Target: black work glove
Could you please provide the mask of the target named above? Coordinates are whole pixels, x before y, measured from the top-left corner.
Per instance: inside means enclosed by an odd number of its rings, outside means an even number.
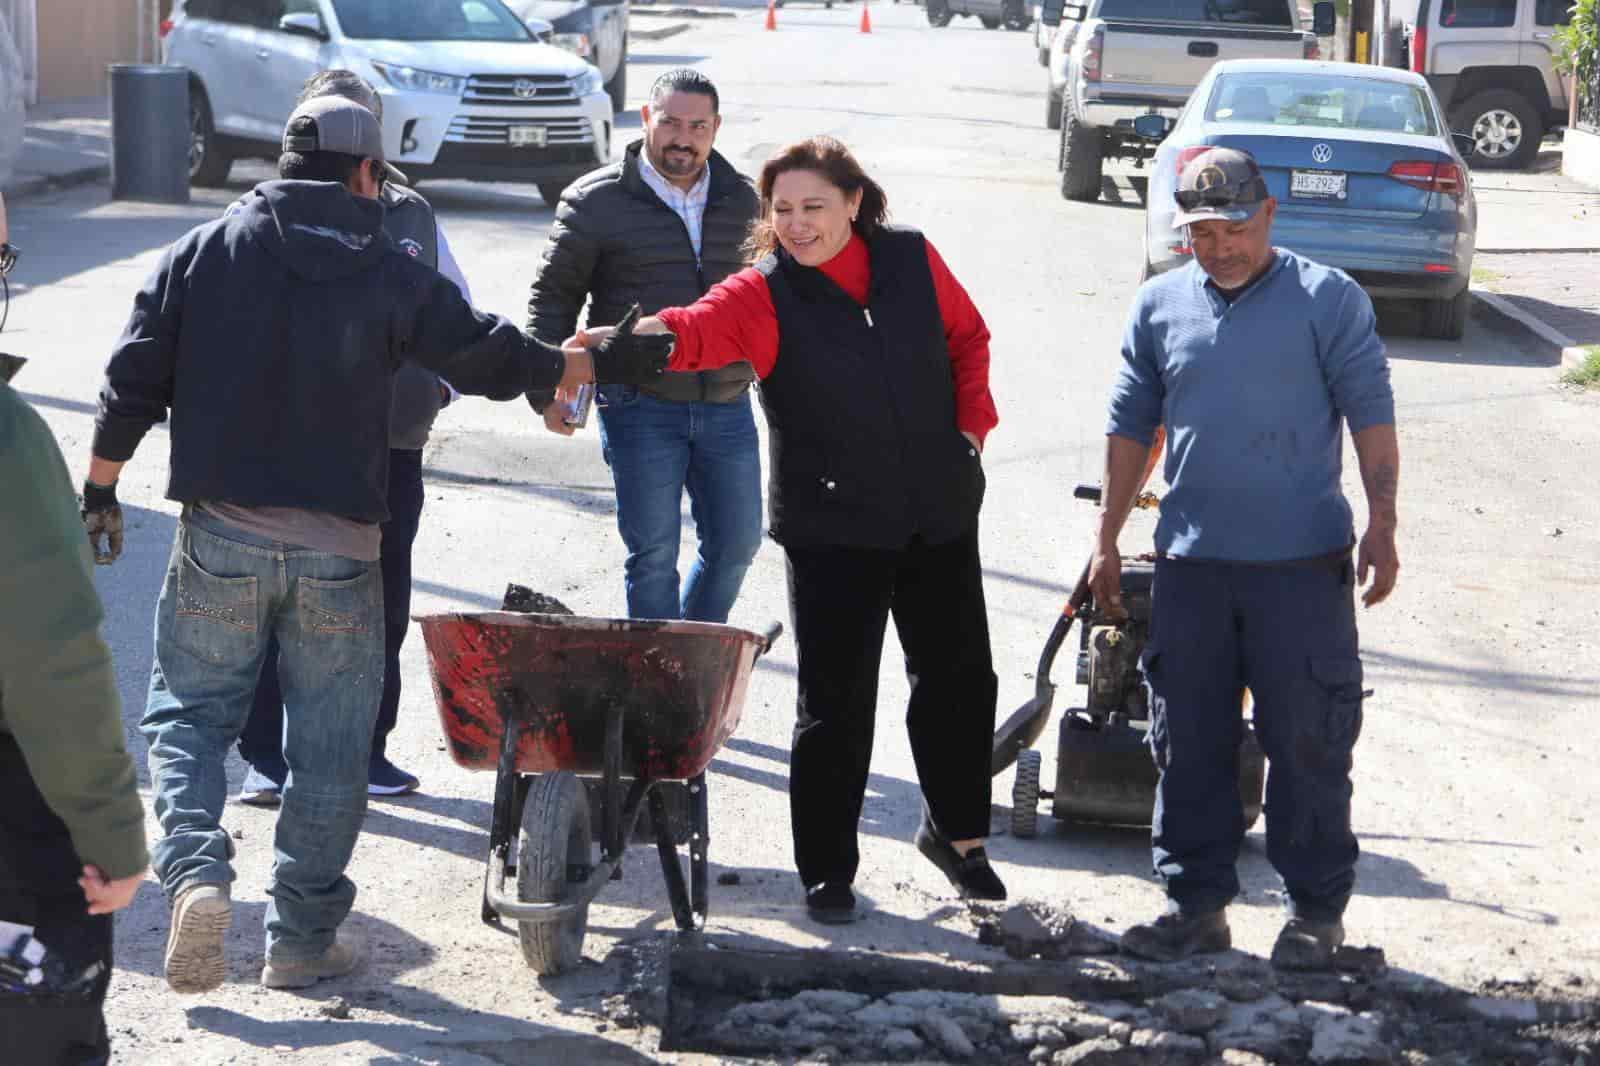
[[[633,331],[641,315],[640,305],[634,304],[610,336],[591,351],[595,383],[633,385],[648,384],[659,378],[666,369],[675,341],[671,333],[636,335]]]
[[[16,264],[19,252],[12,244],[0,244],[0,275],[9,274]]]
[[[124,522],[114,485],[102,486],[86,480],[83,486],[81,500],[81,516],[97,565],[108,565],[116,561],[122,552]],[[101,535],[106,537],[106,551],[101,549]]]

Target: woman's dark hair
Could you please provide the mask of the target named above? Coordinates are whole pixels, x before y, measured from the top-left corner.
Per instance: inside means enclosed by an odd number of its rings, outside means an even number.
[[[349,154],[321,151],[304,153],[286,152],[280,155],[277,166],[280,178],[287,180],[330,182],[346,186],[361,162],[360,158]],[[315,130],[315,119],[308,117],[294,119],[287,132],[294,135],[314,134]]]
[[[888,219],[887,199],[884,190],[868,176],[846,146],[832,136],[820,135],[787,146],[769,159],[762,167],[757,184],[761,202],[760,214],[753,224],[743,250],[752,264],[778,248],[777,234],[771,218],[773,205],[773,188],[778,177],[786,172],[802,170],[817,173],[849,197],[859,189],[862,193],[861,205],[852,226],[862,238],[870,238]]]

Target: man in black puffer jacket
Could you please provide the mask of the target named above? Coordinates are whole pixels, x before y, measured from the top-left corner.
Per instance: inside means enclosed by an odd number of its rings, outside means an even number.
[[[642,113],[646,138],[629,146],[622,162],[591,172],[563,194],[529,303],[528,332],[558,345],[575,333],[585,300],[590,298],[589,324],[614,324],[635,303],[647,312],[692,303],[714,285],[746,265],[742,246],[760,207],[752,184],[711,148],[720,122],[718,92],[709,80],[693,70],[673,70],[657,80]],[[629,616],[725,622],[762,537],[759,445],[748,389],[755,376],[748,363],[708,372],[668,374],[647,386],[610,386],[599,389],[601,445],[616,486],[619,530],[628,548],[625,581]],[[677,567],[682,496],[688,488],[699,541],[697,557],[680,591]],[[554,432],[571,433],[562,419],[568,396],[553,404],[549,393],[528,396]]]

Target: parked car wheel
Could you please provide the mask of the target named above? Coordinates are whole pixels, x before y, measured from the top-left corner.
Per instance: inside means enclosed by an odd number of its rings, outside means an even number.
[[[1425,301],[1423,305],[1422,333],[1424,337],[1446,340],[1459,340],[1463,337],[1471,303],[1470,286],[1466,286],[1452,298]]]
[[[987,16],[980,16],[980,21],[984,28],[990,30],[995,30],[999,28],[1001,24],[1001,19]]]
[[[1049,49],[1041,47],[1038,51],[1038,62],[1041,67],[1048,67],[1050,55]]]
[[[1046,125],[1048,129],[1059,130],[1061,126],[1063,102],[1061,95],[1047,89],[1046,106]]]
[[[1022,0],[1012,0],[1002,8],[1002,21],[1006,28],[1015,32],[1022,32],[1028,30],[1032,24],[1032,20]]]
[[[627,89],[627,64],[628,50],[625,38],[617,70],[609,84],[605,87],[612,101],[612,110],[619,113],[625,110],[625,101]]]
[[[1471,135],[1476,143],[1476,149],[1467,161],[1470,167],[1515,169],[1528,167],[1536,157],[1544,134],[1544,125],[1538,113],[1525,96],[1510,90],[1487,90],[1469,98],[1452,114],[1452,128]]]
[[[190,123],[189,178],[191,184],[204,187],[218,187],[225,184],[231,170],[233,159],[221,145],[221,140],[214,127],[210,106],[204,90],[194,83],[190,91]]]
[[[1064,112],[1060,127],[1061,193],[1065,199],[1082,202],[1093,202],[1099,199],[1101,190],[1103,166],[1103,140],[1099,130],[1082,125],[1070,111]]]
[[[946,0],[927,0],[926,9],[926,15],[929,25],[935,28],[942,28],[948,25],[953,15]]]

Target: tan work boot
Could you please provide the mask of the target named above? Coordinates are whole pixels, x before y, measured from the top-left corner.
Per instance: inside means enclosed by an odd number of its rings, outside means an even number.
[[[1157,962],[1177,961],[1192,955],[1225,951],[1231,947],[1231,932],[1223,909],[1205,912],[1167,911],[1151,922],[1135,925],[1124,932],[1119,940],[1122,953]]]
[[[267,960],[261,975],[261,985],[273,989],[295,989],[311,987],[322,979],[339,977],[351,973],[360,962],[360,953],[350,942],[338,940],[318,956],[302,960]]]
[[[170,987],[178,993],[200,993],[220,987],[225,977],[224,938],[231,923],[231,905],[229,889],[226,884],[202,882],[193,884],[181,890],[174,904],[164,960],[165,976]]]
[[[1316,922],[1300,918],[1291,918],[1282,929],[1276,941],[1271,956],[1272,966],[1284,970],[1308,972],[1332,969],[1334,954],[1344,941],[1345,932],[1341,921]]]

